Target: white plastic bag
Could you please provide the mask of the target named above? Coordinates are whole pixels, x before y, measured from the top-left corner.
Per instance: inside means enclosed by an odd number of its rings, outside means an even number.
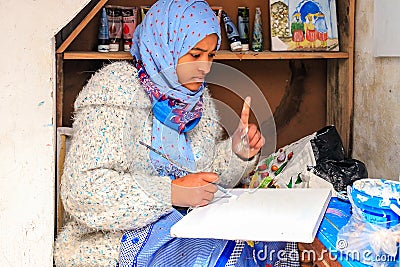
[[[357,260],[365,264],[376,267],[377,266],[395,266],[396,262],[396,258],[399,248],[399,244],[397,241],[400,236],[400,223],[388,229],[383,225],[369,223],[363,218],[362,211],[355,205],[351,195],[352,188],[349,185],[347,189],[347,194],[352,206],[352,216],[346,225],[339,230],[337,238],[336,248],[350,258]]]

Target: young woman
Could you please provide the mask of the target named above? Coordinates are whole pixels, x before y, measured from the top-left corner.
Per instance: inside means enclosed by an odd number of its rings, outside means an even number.
[[[227,266],[237,264],[254,266],[256,263],[250,250],[243,252],[244,242],[208,239],[193,239],[171,238],[168,230],[185,212],[185,208],[206,205],[213,200],[217,188],[213,181],[225,187],[233,187],[254,168],[258,159],[257,154],[266,141],[254,124],[248,124],[249,105],[244,104],[238,129],[231,138],[221,140],[222,130],[218,122],[218,115],[204,81],[220,43],[220,28],[217,18],[206,2],[193,0],[180,1],[166,0],[156,2],[148,12],[144,20],[136,29],[131,50],[134,60],[134,65],[127,62],[117,62],[104,67],[91,78],[76,100],[72,143],[66,159],[61,190],[63,202],[70,219],[58,237],[55,246],[55,261],[57,266],[152,266]],[[147,144],[165,156],[150,151],[140,143]],[[245,145],[240,145],[245,136]]]

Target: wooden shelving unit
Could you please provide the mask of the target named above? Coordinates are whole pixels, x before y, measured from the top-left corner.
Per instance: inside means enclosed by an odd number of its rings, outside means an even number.
[[[353,100],[354,29],[354,22],[355,0],[336,0],[338,20],[339,44],[340,52],[306,52],[302,51],[292,52],[270,52],[272,51],[238,53],[227,50],[227,40],[223,38],[221,46],[222,50],[218,51],[215,60],[226,63],[252,61],[261,62],[265,60],[274,64],[278,61],[300,61],[315,62],[324,61],[323,65],[319,65],[315,68],[326,68],[326,100],[326,111],[325,125],[334,124],[342,138],[346,151],[351,155],[352,137]],[[149,0],[101,0],[92,4],[92,8],[58,47],[56,52],[57,64],[57,126],[63,126],[63,117],[67,116],[63,103],[63,99],[66,93],[70,93],[70,86],[65,86],[70,81],[69,74],[71,67],[67,64],[73,63],[75,67],[81,62],[86,65],[88,61],[100,61],[107,62],[115,60],[131,60],[129,52],[100,53],[95,51],[97,31],[100,10],[105,4],[129,6],[152,5],[155,1]],[[246,5],[253,11],[256,6],[260,6],[265,17],[263,19],[264,46],[267,50],[271,46],[268,39],[269,34],[268,7],[268,1],[262,0],[255,0],[250,3],[240,0],[234,3],[227,1],[208,0],[210,5],[223,6],[227,13],[233,16],[237,10],[237,6]],[[252,19],[250,15],[250,23],[252,26]]]

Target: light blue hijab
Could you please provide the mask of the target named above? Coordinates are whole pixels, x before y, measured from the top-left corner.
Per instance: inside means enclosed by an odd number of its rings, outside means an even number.
[[[139,71],[139,77],[153,105],[152,109],[154,113],[152,135],[152,147],[163,153],[173,160],[193,171],[196,169],[195,163],[189,140],[186,133],[194,128],[202,117],[203,90],[206,84],[204,82],[196,92],[189,90],[179,83],[176,71],[179,58],[187,53],[200,41],[208,35],[215,33],[218,37],[217,50],[221,41],[218,19],[208,4],[201,0],[166,0],[156,2],[147,13],[142,23],[138,25],[135,31],[131,51]],[[161,175],[168,175],[173,179],[187,174],[188,173],[155,153],[149,152],[153,165]]]

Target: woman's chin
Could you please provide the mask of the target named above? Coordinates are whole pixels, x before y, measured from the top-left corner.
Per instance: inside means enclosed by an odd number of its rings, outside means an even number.
[[[203,82],[189,82],[191,83],[187,83],[183,85],[186,88],[192,91],[197,91],[200,87],[202,83]]]

